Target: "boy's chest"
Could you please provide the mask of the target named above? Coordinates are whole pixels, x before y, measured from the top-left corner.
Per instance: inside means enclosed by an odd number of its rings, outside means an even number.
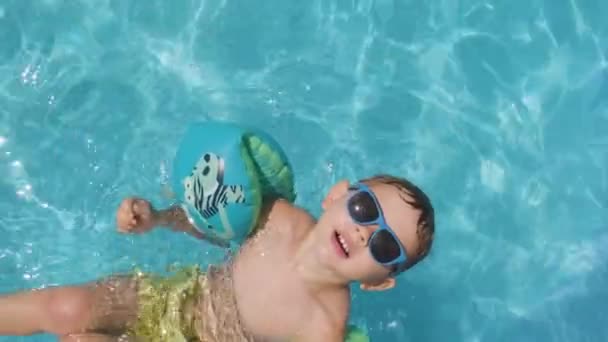
[[[310,326],[310,322],[314,315],[318,317],[323,310],[318,299],[312,297],[295,276],[289,261],[290,257],[289,252],[290,244],[285,241],[273,241],[272,245],[252,246],[245,251],[236,263],[234,283],[239,313],[245,328],[255,335],[267,337],[268,341],[280,340]]]
[[[275,279],[271,282],[262,282],[259,277],[257,280],[251,279],[248,286],[243,287],[237,298],[238,309],[243,323],[246,329],[255,335],[278,338],[292,335],[294,331],[300,330],[314,314],[315,310],[310,298],[293,286],[285,284],[283,280]]]
[[[299,327],[303,319],[310,315],[315,306],[311,304],[309,297],[303,289],[301,285],[296,282],[289,267],[288,257],[285,242],[276,241],[270,246],[265,244],[249,246],[236,261],[234,279],[235,292],[241,318],[248,330],[257,335],[261,334],[269,336],[281,336]]]

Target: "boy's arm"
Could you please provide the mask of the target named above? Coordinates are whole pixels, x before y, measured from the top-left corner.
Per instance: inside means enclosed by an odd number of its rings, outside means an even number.
[[[180,206],[174,206],[164,210],[154,211],[154,214],[157,226],[163,226],[168,227],[175,231],[185,232],[197,238],[206,240],[220,247],[228,248],[230,244],[213,236],[207,235],[197,229],[191,224],[183,210]],[[298,217],[297,213],[293,214],[298,210],[292,204],[285,200],[277,198],[266,198],[263,202],[262,208],[258,219],[258,223],[255,232],[262,230],[272,222],[276,222],[277,220],[286,219],[285,215],[290,215],[292,220]]]
[[[121,204],[117,213],[117,223],[119,231],[125,233],[142,233],[147,232],[159,226],[167,227],[175,231],[184,232],[199,239],[204,239],[215,245],[226,248],[229,247],[229,243],[213,236],[205,234],[197,229],[189,222],[188,218],[183,210],[180,206],[174,206],[161,210],[157,210],[153,208],[149,201],[139,198],[126,198]],[[282,229],[304,226],[297,223],[312,220],[312,216],[305,211],[295,206],[286,200],[278,198],[265,198],[263,202],[262,211],[259,216],[255,233],[272,226]]]
[[[119,232],[128,233],[142,233],[147,232],[159,226],[166,227],[179,232],[184,232],[199,239],[204,239],[215,245],[222,247],[229,247],[228,243],[211,236],[209,236],[196,229],[189,221],[182,208],[178,206],[173,206],[167,209],[161,210],[157,210],[152,207],[149,201],[138,198],[126,198],[121,204],[117,213],[117,224]]]
[[[161,226],[168,227],[174,231],[183,232],[187,233],[192,236],[199,239],[208,241],[217,246],[227,248],[230,244],[213,236],[207,235],[197,229],[191,224],[183,210],[180,206],[173,206],[164,210],[155,211],[156,222],[156,226]]]

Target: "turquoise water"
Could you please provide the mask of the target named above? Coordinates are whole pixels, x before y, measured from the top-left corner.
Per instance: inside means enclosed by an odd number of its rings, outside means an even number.
[[[134,193],[162,205],[160,189],[176,141],[189,121],[217,117],[263,126],[287,149],[298,175],[299,202],[317,214],[323,193],[339,178],[355,179],[381,171],[407,176],[427,190],[434,201],[438,215],[437,240],[428,261],[399,279],[398,289],[384,293],[355,293],[353,321],[367,327],[374,341],[603,341],[608,339],[608,254],[604,248],[608,242],[608,61],[607,2],[598,0],[542,1],[371,0],[253,1],[223,0],[123,1],[3,0],[0,9],[0,292],[90,280],[137,266],[159,270],[174,262],[214,262],[223,259],[218,249],[164,231],[145,236],[128,237],[115,234],[113,213],[121,198]],[[25,338],[0,338],[4,341],[48,341],[48,335]]]

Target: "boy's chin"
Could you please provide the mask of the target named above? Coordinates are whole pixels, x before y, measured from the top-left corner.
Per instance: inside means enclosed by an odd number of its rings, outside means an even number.
[[[333,273],[332,278],[333,276],[334,280],[345,285],[357,282],[360,282],[358,278],[354,276],[352,272],[349,272],[348,268],[344,268],[343,265],[337,264],[333,264],[331,267],[331,272]]]

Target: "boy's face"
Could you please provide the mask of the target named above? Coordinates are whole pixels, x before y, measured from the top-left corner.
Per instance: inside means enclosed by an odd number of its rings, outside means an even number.
[[[351,214],[355,205],[360,212],[367,213],[373,212],[372,202],[363,200],[349,203],[349,199],[353,194],[353,190],[349,190],[349,184],[345,181],[337,184],[332,188],[323,204],[324,212],[317,223],[315,235],[319,256],[324,264],[339,278],[344,281],[359,281],[363,289],[385,289],[394,286],[394,279],[390,277],[390,269],[377,262],[370,250],[370,239],[373,233],[378,229],[378,225],[362,225],[354,221]],[[411,201],[408,195],[393,185],[378,183],[367,186],[375,196],[380,206],[387,224],[393,231],[403,247],[408,258],[413,256],[418,249],[417,226],[419,211],[405,202],[404,198]]]

